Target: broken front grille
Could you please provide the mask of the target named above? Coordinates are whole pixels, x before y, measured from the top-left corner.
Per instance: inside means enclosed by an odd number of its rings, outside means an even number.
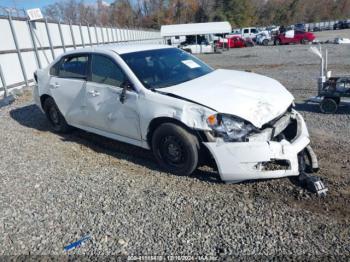
[[[249,141],[280,141],[284,139],[291,142],[297,137],[298,131],[298,122],[295,114],[291,112],[287,111],[285,114],[273,120],[266,124],[261,128],[260,132],[252,134],[249,138]]]

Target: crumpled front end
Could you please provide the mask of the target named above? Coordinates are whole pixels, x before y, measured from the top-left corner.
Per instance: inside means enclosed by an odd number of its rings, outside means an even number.
[[[291,110],[280,117],[263,126],[260,131],[249,136],[246,142],[225,142],[221,139],[217,139],[217,141],[204,143],[209,150],[216,161],[222,181],[234,183],[246,180],[276,178],[291,176],[296,176],[300,174],[298,159],[298,154],[305,149],[312,155],[314,167],[317,166],[317,159],[310,146],[309,134],[305,123],[301,115],[295,111]]]

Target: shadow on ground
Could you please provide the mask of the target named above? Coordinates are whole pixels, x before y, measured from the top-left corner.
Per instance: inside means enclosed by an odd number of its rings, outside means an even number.
[[[70,134],[60,134],[56,133],[61,139],[64,142],[74,142],[89,148],[96,152],[112,156],[118,159],[126,160],[138,165],[145,166],[150,169],[157,171],[162,171],[153,156],[152,152],[138,147],[114,140],[78,129],[74,129]],[[17,108],[10,111],[10,116],[21,125],[23,126],[43,132],[53,132],[52,128],[44,115],[36,105],[29,105]],[[206,167],[201,167],[189,176],[200,180],[213,183],[221,183],[218,173]]]

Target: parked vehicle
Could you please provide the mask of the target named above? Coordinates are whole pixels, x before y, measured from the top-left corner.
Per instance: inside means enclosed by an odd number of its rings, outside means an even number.
[[[241,33],[242,31],[242,36],[244,39],[248,38],[254,40],[256,36],[259,32],[257,28],[255,27],[250,27],[246,28],[242,28]]]
[[[213,41],[210,43],[208,38],[206,38],[210,36],[198,35],[200,36],[187,36],[185,37],[186,41],[182,42],[178,47],[188,52],[193,54],[206,53],[212,53],[216,51]]]
[[[308,31],[306,29],[306,25],[303,23],[299,23],[294,25],[294,30],[299,31]]]
[[[300,31],[289,30],[276,36],[274,40],[274,44],[276,45],[291,44],[291,43],[298,44],[296,43],[306,44],[315,40],[315,36],[314,34],[310,32]]]
[[[272,38],[270,32],[266,30],[259,32],[256,36],[256,43],[260,45],[268,46]]]
[[[259,32],[259,30],[255,27],[247,27],[249,28],[235,29],[233,30],[231,34],[228,35],[231,36],[239,36],[243,38],[244,39],[249,39],[254,40],[256,36]]]
[[[350,28],[350,22],[346,20],[342,20],[344,21],[339,21],[333,25],[333,29],[335,30],[340,29],[346,29]]]
[[[161,25],[161,35],[165,41],[168,45],[172,45],[181,48],[186,51],[193,54],[202,53],[212,53],[216,51],[215,48],[216,48],[215,43],[219,39],[214,35],[219,34],[226,34],[231,32],[232,28],[229,22],[210,22],[206,23],[191,23],[183,24]],[[175,41],[177,37],[179,42],[182,39],[179,46],[179,44]]]
[[[180,43],[186,42],[186,36],[173,36],[167,39],[167,44],[173,46],[178,47],[182,44]]]
[[[227,38],[223,38],[219,39],[219,40],[216,44],[218,48],[242,48],[247,46],[246,40],[239,36],[228,36]],[[249,44],[248,45],[249,47]]]
[[[343,102],[341,101],[350,98],[350,76],[346,75],[333,77],[331,75],[332,71],[328,71],[327,59],[325,59],[321,49],[317,49],[316,47],[311,47],[310,50],[320,58],[320,65],[321,69],[320,72],[320,76],[318,80],[318,93],[316,97],[309,99],[309,101],[314,102],[318,102],[322,113],[333,114],[337,112],[339,105]],[[326,49],[326,58],[328,52]]]
[[[303,169],[303,159],[310,161],[311,167],[317,169],[316,157],[311,148],[309,134],[303,118],[294,108],[292,95],[276,80],[253,73],[221,69],[215,70],[197,58],[177,48],[155,45],[143,45],[117,46],[109,45],[96,48],[83,48],[68,52],[55,59],[47,68],[37,70],[34,76],[37,82],[33,92],[35,102],[45,113],[54,130],[58,132],[68,132],[72,126],[94,133],[141,147],[152,150],[156,159],[165,170],[181,175],[191,174],[200,163],[208,163],[208,159],[213,159],[217,166],[221,179],[227,182],[236,182],[244,180],[274,178],[299,175]]]

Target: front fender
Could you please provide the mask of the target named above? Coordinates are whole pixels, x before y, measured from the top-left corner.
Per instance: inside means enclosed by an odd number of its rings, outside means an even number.
[[[177,98],[172,97],[161,94],[151,92],[147,92],[144,97],[140,98],[139,102],[140,118],[140,123],[141,135],[143,140],[147,140],[147,136],[151,122],[155,119],[160,118],[165,118],[174,119],[180,122],[186,126],[191,129],[202,130],[210,130],[210,129],[206,122],[206,119],[208,115],[216,113],[216,112],[206,107]]]

